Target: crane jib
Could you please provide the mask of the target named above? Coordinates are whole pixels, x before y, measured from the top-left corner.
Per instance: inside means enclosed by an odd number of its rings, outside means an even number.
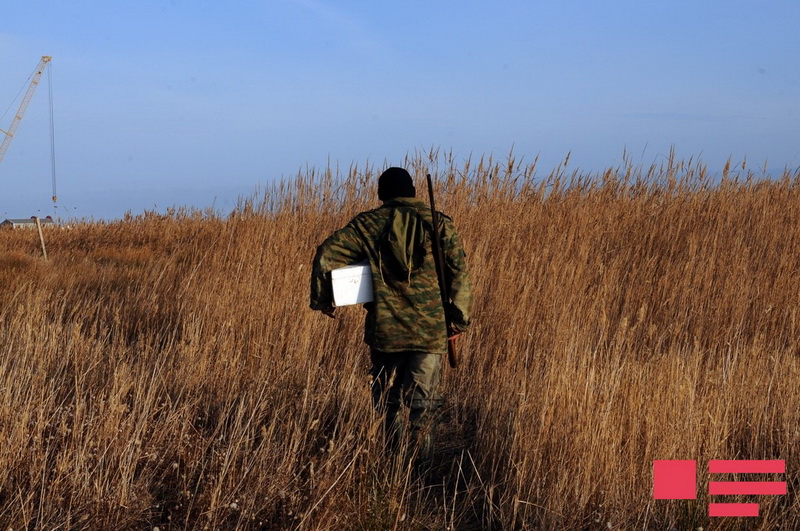
[[[12,122],[8,130],[0,130],[5,135],[0,146],[0,161],[1,163],[14,136],[46,69],[50,73],[48,67],[52,58],[49,56],[43,56],[37,66]],[[49,83],[50,138],[51,152],[52,182],[53,192],[53,201],[57,201],[56,192],[55,165],[54,133],[53,118],[52,91],[52,81],[48,75]]]

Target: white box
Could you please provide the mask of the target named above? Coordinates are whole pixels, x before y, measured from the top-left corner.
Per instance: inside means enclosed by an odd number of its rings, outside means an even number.
[[[335,306],[341,306],[366,303],[373,301],[373,293],[371,273],[368,260],[345,267],[332,270],[331,275]]]

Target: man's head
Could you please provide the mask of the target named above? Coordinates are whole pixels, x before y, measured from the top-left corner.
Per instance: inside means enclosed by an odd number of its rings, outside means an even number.
[[[415,197],[416,191],[411,176],[405,169],[397,167],[390,167],[381,174],[378,181],[378,196],[381,201],[387,201],[399,197]]]

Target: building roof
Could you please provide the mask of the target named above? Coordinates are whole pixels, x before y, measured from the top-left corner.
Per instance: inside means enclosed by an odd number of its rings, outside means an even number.
[[[30,218],[8,218],[3,221],[0,225],[10,225],[14,226],[19,225],[35,225],[35,216]],[[40,224],[51,224],[55,223],[52,217],[48,216],[43,218],[39,218]]]

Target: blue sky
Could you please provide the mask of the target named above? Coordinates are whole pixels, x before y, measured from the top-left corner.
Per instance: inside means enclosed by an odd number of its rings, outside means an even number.
[[[503,158],[510,150],[529,161],[539,154],[539,175],[544,175],[571,151],[570,167],[593,172],[621,164],[624,149],[644,165],[660,159],[674,146],[679,158],[699,157],[715,172],[727,160],[778,169],[800,165],[800,2],[773,0],[570,1],[429,1],[383,2],[315,0],[234,1],[2,1],[0,12],[0,113],[10,106],[42,55],[51,55],[60,215],[100,219],[179,205],[228,209],[258,186],[312,165],[321,169],[329,159],[346,169],[351,163],[400,164],[407,153],[439,146],[461,158],[491,153]],[[0,168],[0,218],[51,214],[47,84],[38,90]],[[6,130],[16,109],[16,103],[0,123]]]

